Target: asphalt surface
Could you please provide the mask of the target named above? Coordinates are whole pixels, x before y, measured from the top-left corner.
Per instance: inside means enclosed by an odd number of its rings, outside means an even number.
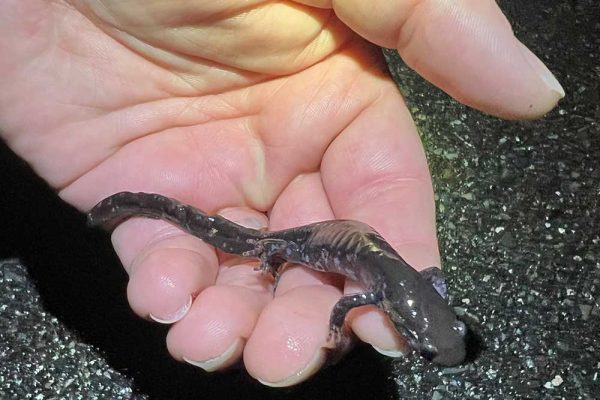
[[[456,368],[445,368],[427,364],[420,359],[388,360],[367,347],[359,347],[338,365],[326,369],[309,381],[292,389],[269,389],[255,382],[241,369],[209,375],[170,359],[164,347],[165,328],[140,320],[131,314],[125,300],[126,279],[111,248],[107,235],[86,228],[83,216],[57,199],[54,193],[5,147],[0,147],[0,258],[7,259],[0,264],[0,399],[144,398],[157,399],[234,398],[463,399],[594,399],[600,392],[600,132],[600,6],[595,0],[550,2],[539,0],[523,2],[505,0],[498,2],[508,15],[518,37],[546,62],[564,86],[568,96],[546,118],[533,122],[505,122],[461,106],[411,73],[392,52],[386,52],[390,66],[423,135],[437,193],[439,237],[453,305],[472,330],[470,362]]]

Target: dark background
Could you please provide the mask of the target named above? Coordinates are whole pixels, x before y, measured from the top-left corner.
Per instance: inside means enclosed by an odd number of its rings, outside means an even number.
[[[164,343],[166,328],[140,320],[131,313],[125,299],[126,277],[113,253],[107,234],[86,228],[84,217],[66,204],[5,147],[0,144],[0,259],[17,258],[27,267],[28,274],[15,262],[0,263],[0,398],[19,398],[27,394],[43,394],[47,397],[124,398],[148,395],[151,399],[234,398],[296,398],[505,399],[596,398],[600,385],[600,224],[599,207],[600,188],[600,61],[600,6],[597,1],[502,1],[498,2],[508,16],[518,37],[546,62],[566,89],[567,97],[543,120],[532,122],[505,122],[462,107],[407,69],[393,52],[385,52],[391,68],[423,135],[436,188],[441,246],[454,306],[476,335],[471,347],[479,351],[474,361],[456,368],[440,368],[413,358],[397,361],[384,358],[368,347],[359,347],[336,366],[324,370],[308,382],[291,389],[269,389],[255,382],[241,369],[211,375],[169,359]]]

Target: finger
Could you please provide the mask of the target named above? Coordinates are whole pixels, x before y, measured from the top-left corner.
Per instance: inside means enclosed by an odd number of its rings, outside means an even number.
[[[239,261],[230,257],[226,265],[221,265],[218,277],[216,273],[218,263],[214,249],[195,238],[164,222],[137,218],[121,225],[114,233],[115,247],[126,265],[131,278],[128,291],[132,307],[139,313],[164,323],[178,322],[170,331],[167,337],[167,345],[171,353],[176,359],[183,360],[209,371],[224,368],[236,362],[241,356],[245,343],[262,308],[271,298],[272,288],[270,282],[249,264],[238,265]],[[254,228],[266,227],[267,221],[265,214],[239,207],[223,210],[219,213],[227,218]],[[166,317],[157,317],[163,305],[172,303],[174,298],[195,297],[193,304],[190,299],[184,309],[178,309],[176,315],[170,314]],[[211,259],[207,262],[202,262],[207,253]]]
[[[413,266],[418,269],[433,265],[441,265],[436,237],[433,193],[425,156],[415,127],[406,108],[394,87],[390,84],[373,104],[365,109],[332,143],[324,156],[321,167],[323,184],[336,217],[359,220],[372,226]],[[406,348],[383,316],[381,310],[372,308],[353,312],[348,318],[353,330],[360,339],[388,352],[400,353]]]
[[[262,312],[252,335],[247,344],[244,354],[244,361],[249,373],[264,384],[271,386],[290,386],[305,380],[321,368],[327,358],[327,350],[323,348],[328,334],[329,316],[333,306],[341,296],[340,279],[330,274],[319,273],[303,267],[291,267],[283,272],[274,298]],[[318,172],[301,176],[292,181],[281,194],[270,213],[270,228],[275,230],[333,218]]]
[[[216,284],[202,291],[197,297],[189,313],[171,328],[167,337],[167,347],[174,358],[184,361],[208,371],[212,371],[225,368],[237,362],[240,358],[247,340],[253,332],[257,320],[264,306],[271,300],[272,286],[262,273],[253,269],[253,265],[245,263],[230,266],[226,265],[222,266]]]
[[[418,1],[396,0],[377,0],[366,2],[359,0],[334,0],[332,3],[338,17],[366,39],[385,47],[397,48],[405,62],[427,79],[459,101],[488,113],[509,118],[532,118],[542,115],[554,107],[560,98],[564,97],[564,91],[554,76],[535,55],[516,39],[508,22],[494,0],[460,0],[456,1],[440,0]]]
[[[437,246],[433,191],[425,154],[414,124],[406,107],[393,85],[382,88],[381,96],[363,111],[330,145],[323,158],[321,166],[323,184],[336,218],[349,218],[365,222],[376,228],[395,248],[410,247],[402,255],[416,266],[439,265],[439,254]]]
[[[112,238],[114,247],[129,276],[129,280],[127,292],[130,305],[134,312],[143,317],[149,317],[161,323],[171,323],[180,319],[187,313],[195,295],[215,282],[217,273],[218,261],[214,250],[199,239],[185,233],[176,227],[163,221],[136,218],[127,221],[118,226],[113,233]]]
[[[227,262],[221,263],[215,284],[201,291],[196,298],[189,313],[171,328],[167,337],[167,347],[174,358],[184,361],[208,371],[213,371],[226,368],[237,362],[241,357],[246,341],[253,331],[256,321],[264,306],[272,299],[272,283],[261,273],[255,270],[253,265],[240,261],[239,257],[226,255]],[[245,208],[237,207],[222,210],[219,214],[242,225],[256,229],[264,229],[267,225],[267,219],[265,215]]]
[[[270,230],[278,230],[300,226],[320,221],[333,219],[334,217],[324,190],[319,173],[312,173],[299,176],[292,181],[279,196],[270,213]],[[288,291],[300,286],[321,285],[332,285],[341,289],[343,285],[343,278],[330,274],[322,273],[302,266],[293,266],[285,268],[278,282],[276,296],[284,295]]]
[[[129,275],[128,296],[131,307],[135,312],[144,317],[150,317],[158,322],[171,323],[181,319],[189,309],[193,297],[206,287],[214,284],[217,274],[218,262],[214,249],[197,238],[185,233],[175,226],[163,221],[136,218],[127,221],[119,226],[113,233],[113,245]],[[222,212],[250,225],[249,220],[255,220],[254,225],[266,224],[266,218],[263,214],[243,208],[226,210]]]
[[[399,357],[405,355],[410,352],[410,348],[405,338],[400,335],[390,320],[382,310],[373,305],[351,309],[346,316],[346,322],[361,340],[372,345],[375,350],[384,355],[391,357]],[[357,282],[348,280],[344,289],[344,295],[364,292],[364,287]]]
[[[254,331],[247,344],[244,354],[244,362],[249,373],[263,384],[275,387],[291,386],[306,380],[315,373],[325,364],[327,357],[327,350],[322,347],[328,334],[329,313],[341,295],[340,290],[328,285],[317,286],[303,286],[289,291],[270,302],[261,314]]]

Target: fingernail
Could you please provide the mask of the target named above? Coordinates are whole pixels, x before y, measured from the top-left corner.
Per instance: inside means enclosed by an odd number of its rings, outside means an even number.
[[[235,363],[243,351],[245,344],[245,340],[242,338],[238,338],[220,355],[213,358],[201,361],[192,360],[186,357],[182,357],[184,361],[194,366],[199,367],[208,372],[212,372],[229,366]]]
[[[247,217],[240,220],[238,220],[238,225],[239,224],[245,227],[255,229],[265,229],[267,226],[265,222],[259,219],[251,217]]]
[[[227,208],[220,211],[219,214],[223,217],[233,221],[245,227],[255,229],[265,229],[268,225],[268,221],[266,216],[261,216],[247,215],[249,214],[248,210],[244,210],[239,208]]]
[[[193,297],[189,296],[188,302],[183,306],[176,311],[161,318],[157,317],[150,313],[149,316],[152,320],[162,324],[171,324],[180,320],[186,315],[190,308],[192,304],[192,298]]]
[[[294,385],[304,381],[314,374],[325,364],[326,358],[326,352],[322,349],[318,349],[315,353],[313,357],[306,365],[303,369],[282,380],[274,382],[264,380],[256,378],[259,382],[266,386],[275,387],[286,387]]]
[[[382,349],[374,345],[371,345],[377,352],[388,357],[397,358],[404,357],[409,352],[403,352],[402,350],[394,349]]]
[[[563,88],[557,79],[538,57],[533,53],[524,45],[520,42],[518,42],[519,47],[521,52],[525,59],[543,81],[548,87],[559,95],[559,98],[563,98],[565,96],[565,92]]]

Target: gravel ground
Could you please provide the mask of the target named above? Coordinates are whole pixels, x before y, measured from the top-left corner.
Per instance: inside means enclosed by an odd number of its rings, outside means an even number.
[[[4,183],[0,204],[0,258],[11,258],[0,265],[0,399],[178,398],[277,398],[512,399],[596,399],[600,386],[600,202],[600,83],[600,6],[595,0],[550,2],[539,0],[524,2],[504,0],[498,2],[507,13],[518,37],[546,61],[567,91],[567,98],[543,120],[523,123],[501,121],[462,107],[418,78],[390,51],[385,55],[424,137],[436,188],[440,239],[454,307],[473,330],[471,362],[456,368],[440,368],[412,358],[398,361],[386,359],[367,347],[359,347],[340,364],[323,371],[308,382],[293,389],[275,390],[260,386],[242,370],[210,375],[170,360],[164,345],[165,328],[135,318],[125,302],[125,279],[105,234],[86,229],[83,216],[65,205],[6,148],[0,148],[0,177]]]
[[[507,122],[485,117],[451,101],[442,93],[430,93],[423,82],[399,63],[396,54],[388,53],[392,72],[399,82],[421,130],[427,147],[437,196],[438,222],[445,266],[454,295],[452,305],[478,335],[474,341],[480,352],[473,363],[456,368],[443,369],[408,361],[393,364],[401,399],[521,399],[597,399],[600,380],[600,219],[598,212],[600,188],[600,61],[600,6],[591,2],[521,2],[501,1],[520,39],[534,48],[555,73],[565,88],[568,97],[543,120],[526,123]],[[428,118],[442,111],[446,118]]]
[[[97,351],[68,330],[59,320],[44,309],[39,294],[25,268],[16,260],[5,260],[0,263],[0,335],[0,399],[63,399],[67,398],[96,399],[124,398],[142,399],[145,397],[133,395],[131,379],[112,369]]]

